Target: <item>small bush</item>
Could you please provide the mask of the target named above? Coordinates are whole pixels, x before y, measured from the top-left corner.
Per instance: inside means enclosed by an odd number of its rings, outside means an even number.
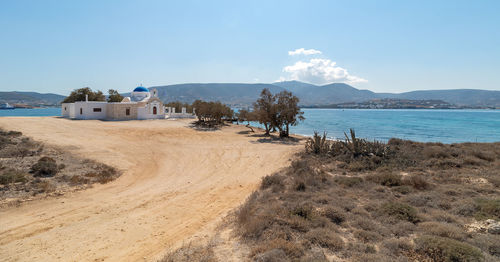
[[[346,220],[346,215],[344,211],[338,208],[332,207],[327,207],[324,212],[324,216],[331,220],[331,222],[335,223],[336,224],[340,224]]]
[[[333,180],[337,183],[343,185],[347,187],[352,187],[361,184],[363,181],[364,180],[360,177],[337,177]]]
[[[327,248],[333,251],[338,251],[343,249],[344,245],[344,243],[342,239],[335,233],[329,230],[325,229],[321,229],[317,228],[319,229],[314,229],[305,234],[306,239],[307,239],[313,243],[321,246],[322,247]]]
[[[320,136],[318,132],[315,131],[313,136],[312,138],[308,138],[305,145],[306,151],[315,154],[324,154],[328,153],[330,147],[329,146],[329,142],[326,138],[326,132],[323,133],[323,136]]]
[[[265,189],[270,187],[274,185],[283,186],[284,186],[283,181],[284,177],[277,175],[267,175],[269,176],[265,176],[262,180],[261,187],[261,189]]]
[[[480,198],[475,201],[477,205],[477,210],[474,216],[479,220],[490,219],[500,219],[500,199],[486,199]]]
[[[416,209],[409,205],[403,203],[395,202],[389,202],[384,204],[383,204],[381,208],[383,213],[401,220],[405,220],[414,223],[418,222],[419,220]]]
[[[373,231],[360,230],[356,230],[355,232],[354,230],[354,236],[358,239],[365,243],[377,241],[381,239],[381,235]]]
[[[386,186],[390,187],[397,186],[401,186],[402,182],[401,175],[395,174],[388,172],[386,173],[380,173],[368,176],[367,180]]]
[[[457,227],[447,223],[431,222],[426,222],[419,225],[425,232],[427,234],[441,237],[445,237],[454,239],[459,240],[464,240],[466,236],[466,235],[461,229]]]
[[[425,190],[429,188],[430,186],[430,185],[422,176],[418,175],[412,175],[407,178],[406,177],[403,181],[404,184],[409,185],[418,190]]]
[[[415,240],[417,253],[418,252],[425,255],[438,262],[468,261],[470,262],[479,261],[483,261],[483,256],[480,250],[468,244],[451,239],[442,237],[432,236],[421,236]]]
[[[37,190],[38,188],[38,193],[49,193],[55,191],[56,187],[54,184],[49,181],[43,180],[45,181],[38,181],[36,184]]]
[[[21,182],[23,183],[27,181],[27,179],[23,173],[13,169],[10,169],[4,172],[5,173],[0,174],[0,184],[5,185],[12,183],[16,183]]]
[[[50,177],[56,175],[59,170],[56,162],[53,158],[49,157],[43,157],[38,160],[38,162],[31,167],[31,171],[34,175],[36,177]]]

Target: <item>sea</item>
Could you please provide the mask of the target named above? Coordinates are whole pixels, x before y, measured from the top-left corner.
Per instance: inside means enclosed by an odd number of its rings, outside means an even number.
[[[500,110],[450,110],[428,109],[302,109],[306,119],[290,129],[291,133],[300,135],[311,136],[316,132],[322,133],[326,132],[328,137],[332,139],[344,139],[344,132],[348,133],[351,128],[355,130],[357,137],[373,140],[386,141],[393,137],[423,142],[457,143],[462,142],[500,142]],[[38,108],[31,109],[0,110],[0,117],[9,116],[61,116],[61,108]]]

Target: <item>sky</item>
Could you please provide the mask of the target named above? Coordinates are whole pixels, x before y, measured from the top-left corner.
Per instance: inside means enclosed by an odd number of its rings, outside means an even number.
[[[417,90],[470,88],[475,89],[500,90],[500,1],[444,1],[313,1],[132,1],[94,0],[76,1],[0,0],[0,91],[32,91],[67,95],[71,90],[87,86],[99,90],[115,89],[126,93],[141,84],[147,87],[183,83],[235,82],[242,83],[268,83],[287,80],[297,80],[320,85],[335,82],[345,82],[357,88],[380,92],[403,92]]]

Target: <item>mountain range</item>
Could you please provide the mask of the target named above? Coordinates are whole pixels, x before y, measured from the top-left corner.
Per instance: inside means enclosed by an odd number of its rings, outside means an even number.
[[[500,107],[500,91],[495,91],[471,89],[437,90],[428,90],[399,93],[377,93],[367,90],[358,89],[344,83],[335,83],[321,86],[295,81],[287,81],[268,84],[222,83],[190,83],[149,87],[149,89],[157,88],[160,99],[166,102],[178,101],[190,103],[197,99],[209,101],[218,101],[235,106],[247,106],[252,104],[258,97],[262,89],[268,88],[273,94],[287,89],[300,98],[300,106],[318,106],[352,102],[361,102],[376,99],[388,98],[418,100],[441,100],[458,106],[481,107]],[[56,104],[65,98],[64,96],[53,94],[42,94],[34,92],[0,92],[0,102],[35,104]],[[122,95],[129,96],[129,92]]]

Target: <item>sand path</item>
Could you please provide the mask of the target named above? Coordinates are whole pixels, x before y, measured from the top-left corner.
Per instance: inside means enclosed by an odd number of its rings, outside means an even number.
[[[258,142],[259,138],[237,133],[248,129],[240,126],[233,126],[210,132],[196,131],[188,127],[189,121],[158,120],[118,122],[86,121],[75,121],[57,118],[12,118],[2,117],[0,121],[0,127],[9,130],[18,130],[39,141],[62,147],[72,153],[103,162],[123,170],[124,174],[113,182],[59,197],[25,203],[20,207],[13,207],[0,210],[0,261],[134,261],[155,260],[169,247],[175,247],[190,239],[209,234],[221,217],[241,203],[257,186],[261,177],[276,171],[287,164],[293,153],[302,146]]]

